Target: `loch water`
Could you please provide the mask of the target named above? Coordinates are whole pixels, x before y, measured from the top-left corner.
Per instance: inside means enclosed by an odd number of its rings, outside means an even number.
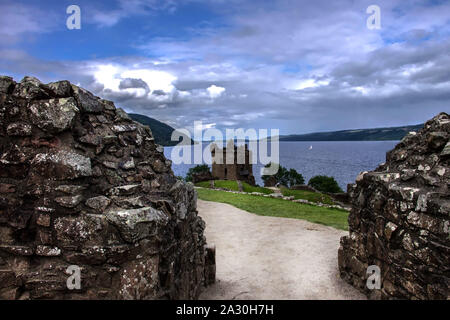
[[[283,167],[295,169],[304,176],[306,182],[312,177],[316,175],[322,175],[333,176],[344,191],[348,183],[354,183],[356,177],[360,172],[373,170],[380,164],[385,162],[386,152],[394,148],[398,141],[339,141],[327,142],[329,141],[313,142],[302,141],[300,142],[280,142],[280,162]],[[184,177],[189,169],[196,164],[183,164],[177,165],[173,164],[172,167],[175,175]],[[257,184],[263,185],[260,172],[263,165],[259,163],[253,166],[253,171]],[[165,147],[164,152],[167,158],[171,159],[173,147]],[[208,144],[204,143],[202,148],[206,148]]]

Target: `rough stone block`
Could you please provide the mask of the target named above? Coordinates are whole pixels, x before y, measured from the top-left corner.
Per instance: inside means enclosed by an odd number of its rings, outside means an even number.
[[[156,145],[150,129],[132,121],[122,109],[116,109],[113,102],[97,98],[93,94],[66,81],[43,84],[36,78],[26,77],[18,84],[8,77],[0,77],[0,104],[7,102],[8,112],[0,111],[0,243],[0,299],[197,299],[205,284],[212,283],[215,276],[215,257],[213,249],[207,249],[204,234],[205,224],[196,212],[196,193],[192,185],[179,182],[170,170],[171,162],[165,159],[162,148]],[[66,287],[68,265],[76,265],[80,268],[82,289],[71,290]]]

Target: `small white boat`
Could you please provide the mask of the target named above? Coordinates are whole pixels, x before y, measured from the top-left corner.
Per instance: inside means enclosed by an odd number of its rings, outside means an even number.
[[[313,148],[312,144],[309,148],[309,150],[312,150]]]

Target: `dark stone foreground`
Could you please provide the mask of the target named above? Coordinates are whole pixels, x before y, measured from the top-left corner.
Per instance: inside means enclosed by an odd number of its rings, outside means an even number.
[[[89,92],[65,81],[44,85],[37,78],[26,77],[18,84],[8,77],[0,77],[0,299],[197,299],[204,286],[213,281],[215,274],[214,248],[207,248],[203,232],[206,225],[196,212],[196,193],[192,185],[177,181],[171,169],[171,163],[164,157],[162,147],[156,145],[149,128],[132,121],[122,109],[116,109],[113,103],[96,97]],[[81,273],[81,288],[70,290],[67,285],[68,266],[79,266]]]
[[[421,132],[408,134],[392,151],[388,152],[386,162],[372,172],[360,174],[355,185],[348,187],[353,208],[349,217],[349,236],[341,238],[341,246],[339,250],[339,266],[341,277],[374,299],[450,299],[450,153],[450,118],[448,114],[442,113],[426,123]],[[380,289],[369,290],[365,284],[368,277],[367,270],[369,266],[378,266],[381,272]]]

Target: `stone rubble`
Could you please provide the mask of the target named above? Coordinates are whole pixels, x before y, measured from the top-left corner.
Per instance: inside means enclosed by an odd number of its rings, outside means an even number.
[[[164,157],[162,147],[155,144],[150,128],[132,121],[124,111],[116,108],[112,102],[98,98],[89,92],[66,81],[43,84],[37,78],[27,77],[17,84],[11,77],[1,76],[0,81],[0,299],[197,299],[204,286],[215,281],[215,248],[207,245],[204,235],[205,223],[197,214],[196,205],[197,196],[193,186],[177,180],[171,169],[171,162]],[[67,268],[72,265],[80,266],[81,274],[81,289],[70,290],[67,285]]]

